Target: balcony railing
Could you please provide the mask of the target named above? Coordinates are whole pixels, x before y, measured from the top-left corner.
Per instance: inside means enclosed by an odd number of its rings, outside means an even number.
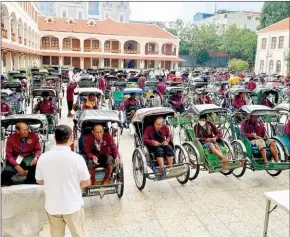
[[[11,36],[12,41],[16,41],[15,32],[14,34],[12,31]]]
[[[176,52],[175,51],[171,52],[173,51],[163,51],[162,54],[164,55],[175,56],[176,54]]]
[[[59,50],[59,46],[55,46],[45,45],[41,45],[41,49],[48,50]]]
[[[22,37],[20,36],[18,36],[18,41],[21,45],[22,41]]]
[[[101,50],[102,49],[98,48],[84,47],[84,52],[101,52]]]
[[[7,38],[5,39],[9,38],[7,36],[7,30],[3,28],[1,29],[2,33],[2,38]]]
[[[27,45],[27,41],[28,40],[24,39],[24,45]]]
[[[124,54],[138,54],[141,53],[137,50],[125,49],[124,52]]]
[[[146,50],[145,53],[147,55],[157,55],[160,53],[158,51]]]
[[[120,53],[120,49],[104,49],[104,52],[107,53]]]
[[[68,51],[80,51],[80,47],[76,46],[63,46],[63,49],[61,50]]]

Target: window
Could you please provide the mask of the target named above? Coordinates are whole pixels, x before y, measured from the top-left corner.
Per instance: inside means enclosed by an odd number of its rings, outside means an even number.
[[[260,71],[259,69],[260,73],[263,73],[264,65],[264,61],[262,59],[260,62]]]
[[[63,62],[64,60],[63,64],[66,65],[71,65],[71,57],[64,57],[64,58]]]
[[[82,19],[82,12],[78,12],[78,19]]]
[[[281,62],[279,59],[276,64],[276,73],[279,74],[281,73]]]
[[[267,38],[266,40],[266,38],[262,38],[262,49],[266,49]]]
[[[283,48],[284,46],[284,36],[280,36],[279,39],[278,49],[279,48]]]
[[[258,17],[254,18],[258,21],[260,20],[260,17]]]
[[[63,18],[67,18],[67,14],[66,10],[62,10],[62,16]]]
[[[51,38],[51,46],[56,47],[60,46],[59,45],[59,42],[57,38]]]
[[[43,37],[42,40],[42,46],[49,46],[50,45],[49,41],[49,37]]]
[[[59,65],[59,57],[55,56],[53,56],[51,57],[52,65]]]
[[[105,58],[104,61],[104,67],[110,67],[110,59]]]
[[[70,47],[71,45],[71,40],[69,38],[65,38],[63,41],[63,46],[66,47]]]
[[[250,20],[251,20],[251,16],[247,16],[247,19]]]
[[[276,37],[272,37],[271,42],[271,49],[275,49],[276,47]]]
[[[98,66],[99,62],[100,61],[96,58],[93,58],[92,61],[92,66]]]
[[[227,18],[227,14],[226,15],[225,13],[224,18]]]
[[[45,65],[50,65],[50,56],[43,56],[42,60],[42,64]]]
[[[105,50],[106,49],[110,49],[110,41],[106,41],[104,45]]]
[[[105,19],[109,18],[109,14],[107,12],[105,15]]]
[[[272,73],[273,71],[274,63],[272,59],[269,63],[269,73]]]
[[[122,14],[120,17],[120,22],[124,22],[124,16]]]
[[[122,6],[124,6],[124,1],[121,1],[120,4]]]
[[[99,48],[99,41],[97,40],[92,40],[92,48],[97,49]]]

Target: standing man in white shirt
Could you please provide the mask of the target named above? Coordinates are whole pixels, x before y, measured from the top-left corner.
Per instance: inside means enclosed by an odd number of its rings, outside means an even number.
[[[47,212],[52,237],[65,237],[65,226],[67,225],[73,237],[85,237],[87,236],[84,224],[84,211],[82,207],[84,204],[81,189],[90,185],[90,175],[83,157],[71,151],[70,146],[73,142],[72,129],[66,125],[61,125],[56,128],[55,133],[56,146],[49,151],[40,156],[36,169],[36,175],[35,175],[37,183],[44,185],[45,198],[45,208]]]

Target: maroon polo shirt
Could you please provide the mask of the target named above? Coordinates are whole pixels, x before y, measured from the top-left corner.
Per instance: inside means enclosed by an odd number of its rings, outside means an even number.
[[[119,157],[119,152],[117,147],[112,137],[109,133],[104,133],[102,140],[98,142],[100,145],[100,154],[108,156],[109,155],[113,156],[113,158]],[[96,150],[95,140],[96,142],[96,140],[93,134],[90,134],[85,137],[85,153],[88,158],[92,160],[93,156],[97,156],[98,155],[94,154],[94,150]]]
[[[154,146],[154,141],[156,141],[155,137],[156,131],[153,125],[151,125],[146,128],[143,136],[145,145],[149,145]],[[170,142],[171,138],[171,135],[168,126],[164,125],[163,124],[163,128],[162,126],[159,132],[160,134],[164,139],[165,142],[165,140],[169,142]]]
[[[16,133],[8,137],[6,145],[6,158],[9,164],[13,165],[14,166],[18,165],[16,161],[16,160],[19,155],[25,157],[32,156],[36,157],[40,157],[41,153],[41,148],[38,136],[35,133],[31,132],[28,135],[28,137],[22,140],[20,136]]]
[[[200,141],[204,141],[208,138],[214,138],[219,139],[223,136],[222,135],[216,126],[212,123],[208,121],[206,123],[206,129],[204,129],[198,124],[194,126],[194,132],[197,138],[199,138]]]
[[[72,102],[70,101],[74,101],[74,90],[77,86],[77,84],[75,83],[71,84],[70,83],[68,87],[67,88],[67,101]]]

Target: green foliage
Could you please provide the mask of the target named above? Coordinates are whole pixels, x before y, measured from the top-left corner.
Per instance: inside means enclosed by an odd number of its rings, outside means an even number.
[[[219,42],[220,40],[219,50],[222,51],[227,52],[230,56],[232,58],[238,58],[249,61],[250,62],[254,62],[257,44],[257,37],[256,33],[251,31],[247,29],[240,29],[235,26],[237,25],[232,25],[227,28],[224,31],[221,36]]]
[[[287,67],[287,74],[290,74],[290,52],[287,58],[286,57]]]
[[[259,29],[261,29],[280,21],[286,18],[290,17],[290,1],[278,2],[274,1],[276,2],[265,2],[261,13],[260,24]]]
[[[247,69],[249,68],[249,63],[246,61],[239,59],[234,58],[232,59],[228,62],[228,67],[232,70],[233,70],[237,72],[242,72]]]

